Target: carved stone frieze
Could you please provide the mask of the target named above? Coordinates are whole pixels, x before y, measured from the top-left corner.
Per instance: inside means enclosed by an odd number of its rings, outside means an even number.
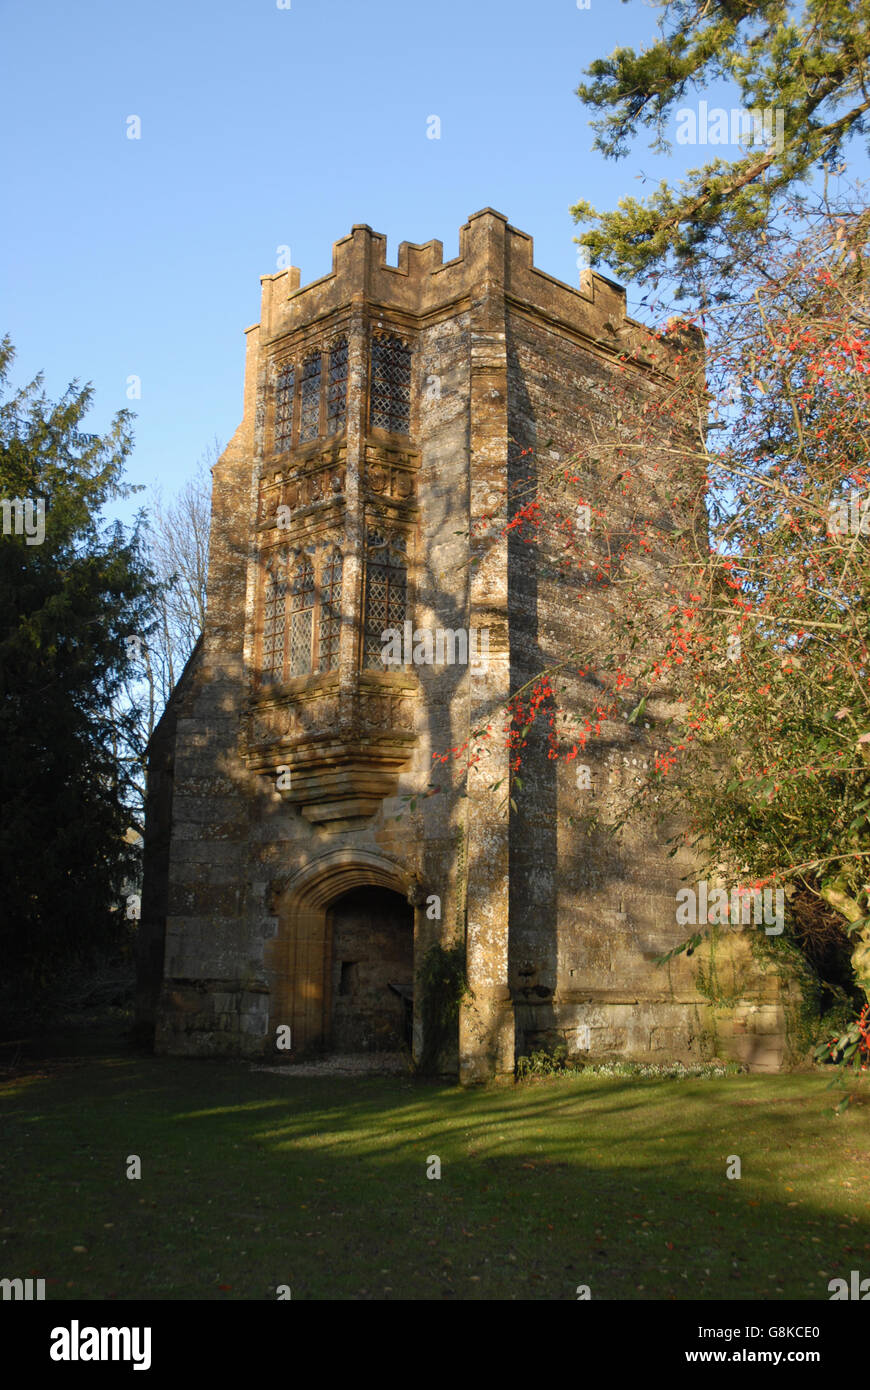
[[[321,504],[343,500],[346,488],[346,446],[341,446],[322,450],[301,462],[297,462],[282,468],[267,465],[260,483],[260,521],[262,525],[274,525],[279,506],[287,506],[291,512]]]
[[[412,731],[414,726],[414,714],[413,701],[406,693],[380,692],[365,690],[360,692],[359,699],[360,722],[363,728],[394,729],[405,731]]]
[[[294,739],[306,734],[322,733],[334,729],[339,715],[339,701],[337,693],[302,700],[284,699],[275,703],[255,705],[250,713],[248,727],[248,740],[252,747],[270,744],[287,739]]]
[[[420,465],[419,455],[413,450],[388,449],[368,444],[366,448],[365,481],[369,489],[377,495],[400,501],[406,501],[415,498],[417,487],[416,473]]]
[[[344,467],[327,466],[292,478],[282,488],[282,502],[293,510],[336,498],[344,493],[346,476]]]

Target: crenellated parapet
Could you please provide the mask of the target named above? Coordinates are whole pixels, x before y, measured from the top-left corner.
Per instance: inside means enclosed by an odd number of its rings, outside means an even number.
[[[509,224],[505,216],[489,207],[473,214],[460,230],[460,251],[456,258],[444,263],[442,242],[435,239],[423,244],[401,242],[395,266],[387,264],[387,238],[365,224],[356,224],[348,235],[333,244],[332,271],[317,280],[302,286],[300,269],[293,267],[261,277],[262,301],[259,341],[267,349],[289,335],[308,329],[349,307],[355,297],[362,297],[372,309],[380,306],[398,316],[406,314],[415,319],[454,309],[487,282],[502,289],[512,306],[547,315],[567,329],[608,349],[618,337],[621,351],[628,336],[634,347],[655,340],[649,329],[626,313],[626,289],[595,271],[582,271],[579,288],[566,284],[534,265],[534,238]]]

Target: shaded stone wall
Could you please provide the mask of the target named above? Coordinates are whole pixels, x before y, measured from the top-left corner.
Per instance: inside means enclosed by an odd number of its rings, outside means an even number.
[[[719,968],[729,976],[730,1006],[717,1008],[698,988],[696,963],[681,955],[665,969],[654,962],[687,934],[676,925],[676,891],[697,874],[692,854],[683,849],[670,858],[668,841],[678,826],[656,826],[651,815],[630,820],[618,842],[609,828],[635,796],[652,748],[643,727],[608,721],[575,763],[548,759],[546,717],[532,730],[521,768],[523,788],[511,826],[510,983],[516,1005],[518,1054],[563,1041],[574,1056],[692,1061],[719,1052],[773,1069],[784,1059],[786,1022],[781,980],[726,929],[716,945]],[[517,484],[531,475],[543,480],[584,441],[577,402],[592,408],[603,436],[612,431],[614,365],[556,325],[517,311],[508,318],[511,472]],[[606,605],[620,597],[596,582],[554,575],[546,544],[526,545],[519,533],[510,543],[509,602],[513,690],[571,650],[587,650],[609,662],[613,635]],[[570,670],[558,673],[561,706],[592,715],[602,693],[594,680],[585,681]],[[623,405],[629,396],[637,403],[660,386],[642,364],[616,378]],[[608,526],[620,525],[619,494],[602,493],[601,479],[585,474],[581,491],[607,512]],[[649,479],[649,511],[655,511],[651,454],[631,460]],[[649,721],[669,714],[667,691],[647,705]],[[591,789],[578,789],[576,773],[580,761],[591,769]],[[526,449],[535,451],[531,471]],[[621,335],[607,334],[614,346]],[[625,712],[637,701],[630,694]]]
[[[251,398],[249,370],[246,391],[246,418],[213,470],[212,521],[208,586],[208,619],[194,668],[178,694],[174,715],[174,787],[168,873],[164,981],[157,1008],[155,1047],[160,1051],[200,1055],[254,1053],[262,1050],[268,999],[262,964],[262,933],[250,916],[250,851],[252,814],[261,790],[238,756],[239,725],[245,698],[243,648],[245,635],[247,567],[251,525]]]

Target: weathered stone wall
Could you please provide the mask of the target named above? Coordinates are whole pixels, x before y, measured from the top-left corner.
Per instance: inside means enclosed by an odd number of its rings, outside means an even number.
[[[250,341],[245,420],[213,470],[212,522],[208,587],[208,620],[190,682],[180,691],[175,712],[174,785],[166,919],[164,981],[157,1012],[155,1045],[158,1051],[210,1055],[260,1052],[265,1036],[267,997],[262,965],[262,936],[249,914],[251,821],[260,789],[238,756],[239,724],[245,700],[243,649],[245,634],[247,567],[251,525],[251,360],[256,347]]]
[[[517,1053],[563,1041],[570,1053],[591,1059],[618,1056],[649,1060],[700,1060],[717,1052],[772,1069],[785,1055],[785,1016],[777,973],[762,969],[747,946],[725,931],[716,944],[720,970],[731,974],[729,1007],[719,1007],[698,989],[696,962],[680,955],[665,969],[654,962],[688,934],[676,921],[676,893],[696,865],[687,849],[670,858],[668,840],[675,826],[655,826],[651,814],[631,819],[618,841],[609,828],[637,793],[652,748],[644,727],[608,721],[575,763],[547,758],[547,720],[539,720],[524,751],[521,792],[511,827],[511,989],[517,1005]],[[532,450],[542,498],[548,473],[585,443],[579,406],[592,407],[603,437],[613,433],[613,409],[664,387],[642,362],[615,373],[614,357],[626,334],[610,333],[593,349],[563,326],[518,309],[509,319],[511,470],[518,482],[531,472],[526,450]],[[511,686],[515,689],[573,649],[592,654],[558,675],[559,704],[594,718],[599,702],[608,703],[596,681],[579,679],[575,666],[611,665],[612,629],[607,604],[621,601],[617,591],[579,576],[576,569],[563,576],[553,573],[557,548],[542,538],[530,546],[519,532],[510,543]],[[619,529],[619,495],[586,472],[581,491],[607,513],[607,525]],[[581,763],[591,770],[591,789],[578,788],[576,774]],[[648,719],[668,713],[664,696],[648,704]],[[648,456],[632,464],[650,472]],[[594,553],[594,529],[585,548]],[[622,399],[612,400],[615,379]]]

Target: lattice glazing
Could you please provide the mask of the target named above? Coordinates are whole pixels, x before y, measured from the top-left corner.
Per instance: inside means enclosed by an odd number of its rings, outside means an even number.
[[[290,612],[289,673],[291,677],[310,673],[312,666],[312,646],[314,591],[314,576],[312,564],[307,558],[302,558],[297,565],[291,590]]]
[[[288,450],[291,446],[293,408],[295,385],[295,368],[290,366],[282,369],[278,375],[276,387],[275,430],[275,450],[280,451]]]
[[[320,426],[321,354],[317,353],[306,359],[302,367],[301,387],[300,442],[316,438],[319,434]]]
[[[410,421],[411,348],[395,336],[380,336],[373,339],[371,354],[370,425],[405,434],[409,433]]]
[[[363,662],[365,667],[383,669],[382,653],[383,647],[382,633],[389,628],[402,629],[406,618],[407,598],[407,572],[404,539],[395,537],[388,541],[379,533],[371,533],[367,544],[366,567]]]
[[[285,638],[286,604],[287,583],[283,574],[279,570],[270,574],[267,582],[264,609],[263,644],[263,679],[265,683],[280,681],[283,677]]]
[[[346,340],[342,340],[331,348],[329,356],[327,403],[327,434],[335,434],[344,429],[346,421],[346,400],[348,365],[348,345]]]
[[[325,560],[322,577],[319,641],[319,670],[325,671],[338,669],[341,614],[342,578],[342,555],[337,551],[333,551]]]

